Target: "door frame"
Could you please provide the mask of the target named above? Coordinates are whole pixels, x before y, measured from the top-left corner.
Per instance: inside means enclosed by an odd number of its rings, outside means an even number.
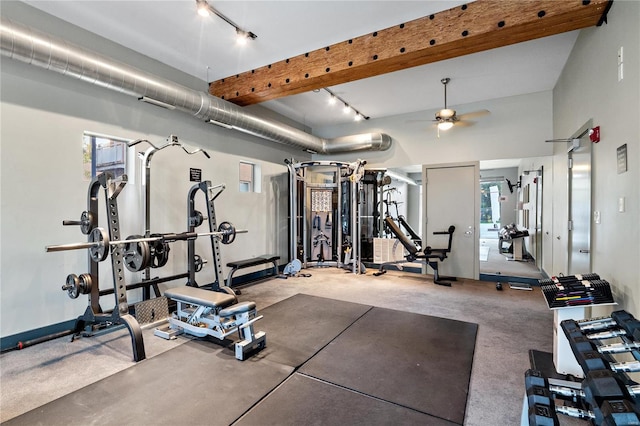
[[[592,264],[592,258],[591,251],[593,231],[592,209],[593,201],[593,183],[592,179],[593,157],[593,150],[588,135],[588,131],[593,126],[591,118],[577,131],[571,137],[572,141],[567,143],[567,233],[568,237],[567,242],[567,248],[566,269],[568,274],[584,273],[591,272]],[[575,219],[573,201],[573,153],[582,147],[586,148],[588,154],[589,172],[589,203],[587,216],[588,218],[586,226],[587,232],[587,248],[582,247],[578,250],[581,252],[586,249],[588,256],[588,270],[574,270],[576,262],[572,261],[575,254],[574,241]],[[573,141],[578,140],[577,144]]]
[[[472,230],[473,234],[472,238],[474,250],[473,261],[473,279],[479,280],[480,271],[479,250],[479,232],[480,210],[480,192],[479,188],[480,180],[480,165],[479,161],[472,161],[468,162],[462,162],[431,164],[422,164],[423,202],[422,222],[423,228],[422,235],[423,241],[428,241],[427,230],[427,217],[426,217],[428,197],[427,172],[428,169],[435,169],[450,168],[473,167],[474,171],[473,193],[474,195],[473,206],[471,206],[474,216],[472,224]],[[428,273],[426,266],[423,266],[423,274]],[[450,255],[455,257],[455,248]],[[461,229],[457,232],[465,232],[465,230]]]

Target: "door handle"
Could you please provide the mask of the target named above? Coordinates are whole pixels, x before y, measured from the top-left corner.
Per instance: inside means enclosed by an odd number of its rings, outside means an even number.
[[[579,250],[579,253],[590,253],[590,250],[586,249],[583,249]]]

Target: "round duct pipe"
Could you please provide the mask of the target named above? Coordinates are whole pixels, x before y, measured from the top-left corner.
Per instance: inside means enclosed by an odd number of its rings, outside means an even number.
[[[0,53],[4,56],[115,91],[141,98],[145,98],[154,103],[187,113],[201,120],[256,136],[260,138],[320,154],[332,154],[359,151],[385,150],[390,147],[391,139],[387,134],[375,133],[342,137],[335,139],[323,139],[287,125],[249,113],[229,102],[212,96],[207,93],[194,90],[112,59],[17,23],[3,17],[0,21]]]

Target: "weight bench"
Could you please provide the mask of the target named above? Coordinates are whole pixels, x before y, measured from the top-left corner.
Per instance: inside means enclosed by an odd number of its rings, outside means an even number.
[[[252,324],[263,317],[257,315],[256,302],[245,302],[237,303],[236,297],[230,294],[212,291],[194,287],[184,286],[169,289],[165,291],[165,296],[177,302],[177,310],[169,319],[169,326],[163,329],[157,328],[153,334],[163,338],[170,339],[183,332],[198,337],[212,336],[217,339],[222,340],[237,331],[240,339],[235,342],[235,357],[240,360],[244,360],[247,353],[255,349],[263,349],[266,345],[266,335],[263,331],[255,332]]]
[[[277,262],[280,258],[280,256],[272,255],[263,255],[255,258],[248,259],[232,262],[227,263],[227,266],[232,268],[227,278],[226,282],[226,286],[230,288],[232,287],[232,283],[233,275],[237,270],[271,263],[273,270],[273,276],[278,275],[278,267]]]
[[[451,286],[450,282],[441,280],[457,281],[456,277],[448,277],[439,275],[438,267],[440,262],[447,258],[447,254],[451,252],[452,238],[456,226],[449,226],[447,231],[434,232],[433,235],[449,235],[448,244],[447,248],[441,249],[435,249],[428,246],[421,252],[419,247],[410,239],[404,234],[390,216],[386,216],[385,222],[388,227],[395,236],[404,247],[408,253],[403,260],[386,262],[381,265],[379,271],[373,274],[376,276],[386,273],[385,267],[389,265],[418,261],[431,267],[434,272],[434,283],[440,285],[447,286]]]

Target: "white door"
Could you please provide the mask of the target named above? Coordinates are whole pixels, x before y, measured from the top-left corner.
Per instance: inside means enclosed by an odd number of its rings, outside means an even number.
[[[425,215],[423,223],[423,246],[430,246],[434,248],[446,247],[448,240],[446,235],[433,235],[433,232],[446,231],[450,225],[455,226],[451,252],[446,260],[440,264],[440,274],[462,278],[479,279],[479,246],[476,234],[476,227],[479,222],[479,162],[448,165],[423,165],[423,185],[425,208]]]

